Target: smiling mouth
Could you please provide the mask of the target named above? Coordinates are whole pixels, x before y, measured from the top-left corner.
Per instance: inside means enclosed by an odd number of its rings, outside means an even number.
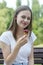
[[[27,23],[22,23],[25,25],[27,25]]]

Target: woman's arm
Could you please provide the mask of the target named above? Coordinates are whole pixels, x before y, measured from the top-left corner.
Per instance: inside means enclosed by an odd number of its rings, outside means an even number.
[[[15,59],[19,51],[19,50],[21,47],[22,46],[25,44],[26,44],[27,40],[27,35],[25,35],[19,39],[18,40],[16,43],[15,47],[12,53],[11,54],[11,50],[10,45],[8,45],[2,42],[0,42],[3,54],[4,58],[4,60],[6,63],[6,65],[11,65],[12,63]]]
[[[29,65],[34,65],[34,60],[33,49],[33,44],[32,46],[31,53],[29,57]]]
[[[11,54],[10,46],[9,46],[6,44],[2,42],[0,42],[3,54],[5,63],[7,64],[5,65],[12,65],[12,63],[15,59],[17,55],[20,48],[18,45],[16,45],[12,53]]]

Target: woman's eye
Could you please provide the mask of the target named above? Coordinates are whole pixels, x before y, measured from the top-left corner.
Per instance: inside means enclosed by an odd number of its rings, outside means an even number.
[[[27,20],[30,20],[32,18],[28,17]]]
[[[25,19],[27,17],[24,16],[20,16]]]

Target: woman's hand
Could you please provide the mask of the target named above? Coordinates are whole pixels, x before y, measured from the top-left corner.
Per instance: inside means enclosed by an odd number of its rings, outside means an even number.
[[[17,40],[17,43],[20,47],[26,44],[27,42],[27,37],[28,39],[27,35],[25,35],[23,36]]]

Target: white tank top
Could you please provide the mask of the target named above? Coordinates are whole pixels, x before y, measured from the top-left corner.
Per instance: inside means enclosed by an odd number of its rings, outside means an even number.
[[[20,49],[14,62],[13,61],[13,65],[15,62],[20,62],[18,63],[24,62],[28,62],[28,58],[31,52],[32,45],[33,43],[36,39],[36,37],[34,33],[32,31],[31,36],[28,40],[27,44],[26,44],[20,48]],[[16,44],[16,40],[15,40],[11,31],[7,31],[3,33],[0,37],[0,41],[5,42],[3,43],[7,43],[6,44],[11,46],[11,52],[12,52]],[[4,61],[4,65],[7,65],[5,63]]]

